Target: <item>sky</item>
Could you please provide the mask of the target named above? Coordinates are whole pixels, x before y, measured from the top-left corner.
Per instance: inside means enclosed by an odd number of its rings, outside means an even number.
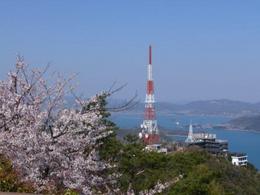
[[[125,99],[131,98],[137,91],[138,97],[142,102],[145,96],[146,71],[148,60],[148,47],[150,43],[153,48],[153,76],[155,84],[155,97],[157,101],[180,102],[214,99],[228,99],[252,102],[260,102],[260,1],[256,0],[245,1],[241,0],[195,0],[119,0],[100,1],[78,0],[47,0],[43,1],[27,0],[0,0],[0,79],[5,79],[8,72],[13,69],[17,53],[23,55],[30,67],[44,67],[47,63],[51,63],[50,72],[56,71],[65,75],[78,74],[75,83],[77,83],[79,92],[83,93],[88,97],[100,91],[109,89],[115,81],[119,87],[127,82],[128,86],[114,96]]]

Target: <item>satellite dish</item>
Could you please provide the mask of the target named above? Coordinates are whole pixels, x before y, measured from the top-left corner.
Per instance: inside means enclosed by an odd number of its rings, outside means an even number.
[[[140,132],[138,135],[140,139],[143,137],[143,134]]]

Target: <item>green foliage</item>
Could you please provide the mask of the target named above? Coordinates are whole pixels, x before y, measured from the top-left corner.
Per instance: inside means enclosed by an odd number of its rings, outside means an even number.
[[[163,183],[168,182],[181,175],[188,175],[192,169],[194,165],[198,165],[203,162],[205,162],[209,155],[207,153],[199,151],[191,151],[183,153],[169,154],[165,154],[154,152],[147,152],[141,149],[141,147],[136,147],[136,143],[132,144],[129,144],[124,147],[124,152],[121,160],[119,166],[119,172],[124,174],[120,179],[121,189],[125,192],[128,188],[130,182],[135,193],[154,187],[157,183],[159,181]]]
[[[172,187],[172,189],[170,192],[173,194],[195,194],[193,195],[200,194],[209,194],[210,187],[212,186],[212,183],[216,183],[214,179],[215,177],[215,175],[213,171],[209,169],[209,167],[204,164],[201,164],[196,166],[196,167],[197,168],[192,171],[190,171],[186,178],[184,180],[177,183],[176,186]]]
[[[106,126],[106,130],[109,131],[110,131],[114,132],[107,137],[103,139],[102,140],[103,143],[101,144],[99,152],[100,155],[103,160],[106,160],[114,163],[115,162],[117,161],[118,157],[117,157],[120,152],[121,146],[122,148],[122,144],[116,137],[116,133],[118,129],[118,127],[111,121],[107,118],[111,115],[107,110],[106,107],[107,103],[106,99],[109,95],[105,93],[104,94],[99,96],[98,101],[96,104],[98,103],[99,104],[102,116],[102,123]],[[89,104],[87,108],[85,109],[91,109],[93,105]]]
[[[127,191],[130,184],[136,194],[142,191],[153,188],[159,180],[162,184],[163,183],[172,181],[179,176],[183,178],[165,190],[162,194],[195,195],[200,195],[207,194],[211,195],[234,194],[260,194],[260,177],[253,166],[245,167],[235,167],[226,158],[219,156],[213,156],[202,150],[193,149],[182,152],[177,152],[170,154],[165,154],[154,152],[146,152],[143,145],[133,136],[126,136],[124,145],[113,142],[110,143],[115,147],[113,150],[117,157],[117,165],[116,171],[122,174],[118,182],[121,189],[124,193]]]
[[[260,181],[255,170],[250,167],[236,167],[231,164],[228,160],[222,157],[216,157],[209,155],[205,161],[201,161],[199,164],[195,163],[191,163],[191,169],[187,172],[188,174],[174,186],[167,190],[167,193],[172,194],[184,195],[189,194],[193,195],[214,194],[237,194],[248,194],[252,195],[256,194],[260,194]],[[201,153],[194,152],[190,157],[196,155],[201,157]]]
[[[0,155],[0,191],[7,192],[33,192],[35,191],[32,186],[32,185],[25,183],[21,182],[17,173],[13,170],[11,162],[6,158],[2,155]]]
[[[66,191],[62,194],[67,195],[79,195],[79,193],[73,190],[70,189],[66,189],[68,190],[64,190]]]
[[[120,157],[121,149],[123,146],[121,142],[117,140],[115,136],[111,136],[107,139],[103,140],[103,146],[102,144],[99,151],[100,157],[104,160],[105,160],[116,163]]]

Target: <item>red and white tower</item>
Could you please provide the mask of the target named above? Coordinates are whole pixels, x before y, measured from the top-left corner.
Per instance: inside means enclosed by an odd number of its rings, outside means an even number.
[[[160,138],[157,123],[155,112],[154,103],[155,105],[154,90],[154,84],[152,76],[152,48],[153,47],[149,46],[149,62],[147,68],[147,76],[148,74],[147,81],[147,85],[145,103],[145,113],[144,120],[141,126],[142,131],[139,134],[139,138],[143,139],[144,143],[149,145],[152,144],[157,144],[160,142]]]

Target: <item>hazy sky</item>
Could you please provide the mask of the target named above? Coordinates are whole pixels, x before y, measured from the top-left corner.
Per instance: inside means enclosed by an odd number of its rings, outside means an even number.
[[[53,71],[58,71],[67,75],[71,73],[79,73],[77,80],[80,84],[80,90],[88,96],[110,87],[113,82],[117,81],[118,85],[128,83],[127,87],[117,96],[129,99],[137,90],[140,100],[144,99],[148,45],[152,43],[153,49],[154,78],[156,89],[156,100],[176,102],[205,99],[214,99],[225,98],[255,102],[260,100],[260,0],[219,0],[215,1],[211,0],[139,0],[117,1],[109,0],[105,1],[69,0],[47,0],[43,1],[27,0],[0,0],[0,78],[4,79],[5,73],[12,69],[17,52],[24,55],[28,63],[35,66],[43,66],[51,61]]]

